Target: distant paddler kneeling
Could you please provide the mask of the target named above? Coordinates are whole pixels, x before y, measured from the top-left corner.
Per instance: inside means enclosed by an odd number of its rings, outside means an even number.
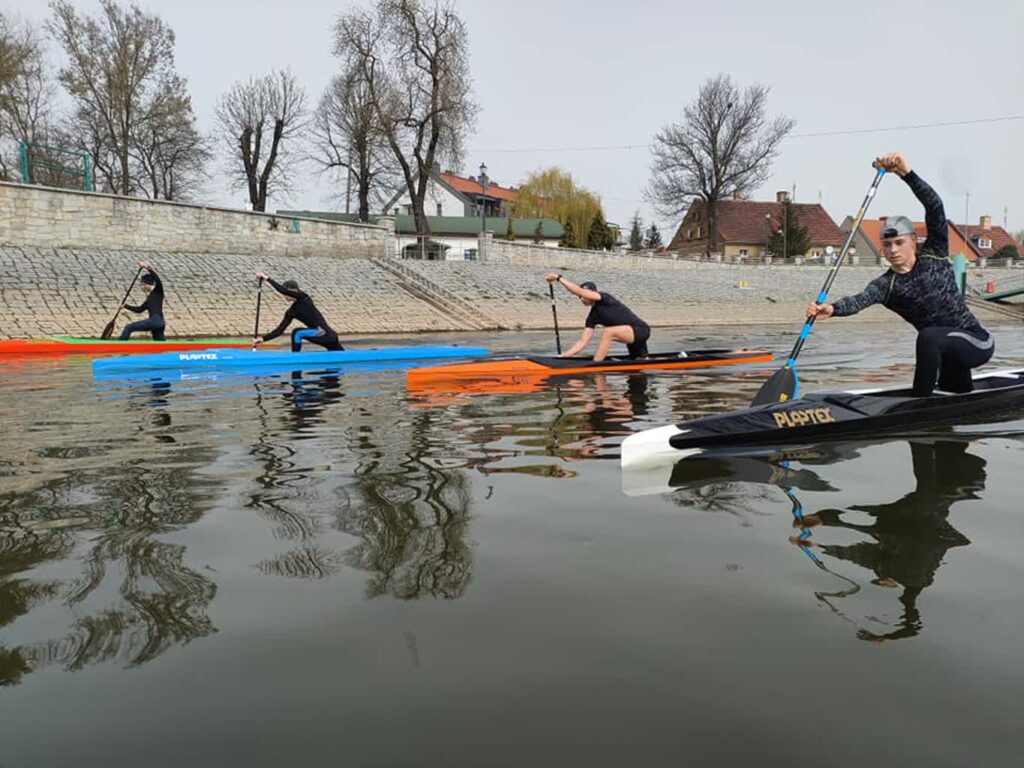
[[[149,331],[154,341],[165,341],[165,322],[163,314],[164,291],[161,280],[151,265],[140,260],[139,265],[140,272],[145,271],[139,281],[143,290],[147,295],[145,301],[139,305],[132,305],[122,302],[121,307],[137,314],[148,312],[147,319],[132,322],[123,327],[119,340],[128,340],[133,333],[140,331]]]
[[[585,322],[585,329],[579,340],[559,357],[573,357],[585,348],[592,338],[595,326],[602,325],[604,330],[592,360],[601,362],[607,357],[613,342],[626,344],[628,357],[632,359],[649,357],[647,342],[650,336],[650,326],[608,292],[599,292],[594,282],[584,282],[578,285],[559,274],[553,272],[546,275],[545,279],[551,284],[558,283],[569,292],[579,297],[584,306],[591,307]]]
[[[254,346],[281,336],[292,321],[296,320],[307,327],[293,330],[291,336],[291,352],[300,352],[302,340],[307,340],[333,351],[339,351],[344,349],[336,333],[328,324],[310,296],[299,288],[298,284],[293,280],[288,280],[283,283],[277,282],[264,273],[257,273],[256,277],[262,281],[266,281],[279,293],[289,298],[292,302],[278,326],[268,333],[261,336],[256,335],[253,340]]]

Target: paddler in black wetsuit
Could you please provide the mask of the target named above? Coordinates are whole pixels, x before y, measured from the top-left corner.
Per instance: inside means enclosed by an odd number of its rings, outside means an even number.
[[[329,326],[309,295],[301,290],[295,280],[288,280],[280,284],[263,273],[257,273],[256,277],[269,283],[276,291],[289,298],[292,302],[279,325],[267,334],[255,337],[253,341],[258,345],[278,337],[284,332],[294,319],[306,326],[306,328],[292,330],[291,351],[301,351],[301,341],[307,340],[333,351],[344,350],[335,331]]]
[[[127,324],[123,329],[120,335],[120,340],[127,340],[136,331],[150,331],[153,339],[157,341],[165,341],[165,323],[163,315],[164,290],[160,279],[152,267],[145,262],[139,261],[139,268],[147,271],[140,279],[141,288],[147,295],[145,301],[139,305],[121,304],[123,308],[135,313],[148,312],[148,318]]]
[[[955,280],[948,258],[948,230],[942,201],[932,188],[914,172],[900,153],[891,153],[875,159],[874,166],[899,174],[926,209],[927,239],[919,248],[912,222],[904,216],[887,217],[881,235],[884,256],[891,268],[870,282],[862,293],[830,303],[810,303],[806,316],[821,319],[855,314],[874,304],[882,304],[917,328],[916,363],[912,394],[921,397],[931,395],[936,387],[946,392],[963,393],[974,389],[970,370],[987,362],[994,353],[994,339],[969,310]]]
[[[545,278],[549,283],[560,283],[567,291],[579,297],[584,306],[590,307],[582,337],[560,357],[572,357],[585,348],[591,339],[597,325],[605,326],[593,361],[602,361],[607,357],[612,343],[617,341],[626,345],[628,357],[632,359],[648,357],[647,342],[650,336],[650,326],[608,292],[599,292],[594,282],[585,282],[578,285],[556,273],[548,273]]]

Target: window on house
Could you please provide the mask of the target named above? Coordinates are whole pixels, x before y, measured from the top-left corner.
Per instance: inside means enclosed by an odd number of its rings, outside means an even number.
[[[740,249],[739,252],[739,256],[743,258],[747,257],[748,255],[748,250],[746,249]]]
[[[687,239],[693,239],[693,231],[692,227],[687,229]]]
[[[440,202],[436,204],[436,215],[441,217],[442,213],[442,202],[441,204]]]
[[[978,247],[983,249],[987,249],[992,247],[992,240],[987,238],[978,238]]]
[[[698,226],[696,235],[697,239],[701,239],[702,235],[702,226]]]

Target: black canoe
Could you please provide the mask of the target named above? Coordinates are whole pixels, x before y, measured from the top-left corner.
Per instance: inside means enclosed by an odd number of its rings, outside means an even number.
[[[908,388],[874,389],[812,393],[788,402],[766,404],[644,431],[626,438],[622,445],[621,461],[624,468],[691,457],[706,458],[737,453],[752,447],[805,445],[822,441],[856,439],[917,428],[995,420],[1024,408],[1024,367],[974,375],[974,391],[961,394],[937,392],[927,397],[914,397]]]

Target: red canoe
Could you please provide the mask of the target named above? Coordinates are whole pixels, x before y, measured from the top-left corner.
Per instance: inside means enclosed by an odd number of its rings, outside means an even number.
[[[251,342],[221,339],[174,339],[162,342],[149,339],[130,340],[124,341],[56,336],[36,339],[18,339],[0,340],[0,355],[55,355],[78,354],[122,354],[145,353],[163,351],[184,351],[196,349],[219,348],[244,348],[250,346]]]

